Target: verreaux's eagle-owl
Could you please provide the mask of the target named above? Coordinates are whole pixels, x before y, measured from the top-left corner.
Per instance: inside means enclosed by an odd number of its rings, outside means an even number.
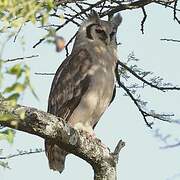
[[[117,29],[122,20],[120,13],[113,17],[111,21],[107,21],[101,20],[96,12],[93,10],[87,20],[82,23],[77,34],[72,52],[63,62],[58,69],[53,80],[48,103],[48,112],[64,119],[68,124],[74,128],[82,130],[87,132],[93,135],[93,130],[101,116],[109,105],[115,93],[115,70],[117,59],[116,46],[116,35]],[[45,149],[49,162],[49,168],[62,172],[64,168],[65,158],[68,153],[55,144],[45,139]]]

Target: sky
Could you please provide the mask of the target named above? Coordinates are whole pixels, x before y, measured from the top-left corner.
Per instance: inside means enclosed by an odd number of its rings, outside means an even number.
[[[156,130],[159,129],[160,133],[166,135],[171,134],[169,141],[175,142],[180,136],[179,130],[180,126],[167,123],[156,120],[152,130],[146,126],[141,115],[131,100],[127,96],[123,96],[124,93],[122,89],[118,89],[116,97],[114,101],[104,114],[96,127],[95,132],[98,138],[112,150],[113,150],[120,139],[126,142],[126,146],[122,149],[117,167],[118,179],[125,180],[180,180],[180,146],[175,148],[167,149],[159,148],[164,145],[161,140],[154,135]],[[180,39],[180,26],[173,19],[173,11],[163,8],[158,5],[153,4],[146,6],[147,18],[144,28],[145,33],[143,35],[140,30],[140,25],[143,15],[141,10],[134,10],[122,12],[123,22],[118,30],[117,39],[122,43],[118,48],[118,56],[121,61],[126,62],[129,53],[134,52],[135,56],[140,60],[136,64],[140,67],[153,72],[162,77],[168,82],[180,85],[180,73],[179,69],[180,65],[179,57],[180,47],[178,43],[160,41],[161,38],[169,38]],[[36,72],[55,72],[65,57],[65,52],[60,53],[56,53],[53,45],[45,43],[40,44],[36,49],[31,48],[46,32],[41,29],[36,28],[32,25],[27,25],[19,35],[19,39],[24,36],[26,44],[24,52],[19,42],[14,43],[10,41],[5,48],[3,56],[6,59],[11,58],[38,54],[39,57],[26,62],[31,68],[31,81],[40,100],[38,102],[29,91],[25,92],[19,104],[21,104],[37,108],[46,111],[48,96],[53,76],[40,76],[33,74]],[[50,180],[84,179],[89,180],[93,179],[93,172],[89,164],[74,155],[69,155],[66,160],[66,168],[62,174],[49,170],[47,158],[44,153],[41,153],[13,158],[8,161],[12,170],[0,168],[0,180],[25,180],[39,179]],[[147,88],[142,91],[142,97],[149,102],[148,107],[155,109],[160,112],[172,112],[176,114],[176,118],[180,117],[179,106],[180,108],[180,92],[171,92],[163,93],[151,88]],[[15,153],[17,149],[26,150],[40,148],[44,148],[43,139],[23,132],[16,132],[14,143],[10,145],[4,141],[0,141],[0,148],[4,149],[5,154],[11,154]],[[64,30],[58,33],[67,40],[76,29],[69,26]]]

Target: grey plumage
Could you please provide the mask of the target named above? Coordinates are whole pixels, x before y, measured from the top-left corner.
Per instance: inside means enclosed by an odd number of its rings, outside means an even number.
[[[116,44],[116,35],[117,29],[122,19],[119,13],[110,21],[104,21],[100,19],[97,13],[93,11],[87,20],[83,22],[78,31],[71,55],[65,59],[58,69],[56,73],[52,84],[48,102],[48,112],[64,119],[71,127],[85,131],[92,135],[95,134],[93,130],[102,115],[111,102],[111,101],[115,94],[113,93],[115,88],[115,75],[114,73],[117,61]],[[49,162],[49,168],[63,172],[65,157],[68,153],[53,143],[46,140],[45,143],[45,149]]]

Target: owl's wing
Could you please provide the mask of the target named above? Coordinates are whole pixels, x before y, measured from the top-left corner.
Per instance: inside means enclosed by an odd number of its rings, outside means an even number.
[[[115,69],[115,78],[117,82],[119,78],[118,75],[118,64],[117,62]],[[115,84],[112,97],[110,102],[109,105],[112,103],[116,95],[116,86]]]
[[[48,112],[64,119],[68,120],[68,119],[74,110],[78,105],[84,93],[85,93],[89,86],[90,78],[88,74],[88,70],[91,66],[91,58],[87,50],[86,49],[82,49],[75,53],[71,54],[70,56],[65,59],[58,69],[54,77],[49,97],[48,104]]]
[[[114,86],[113,94],[110,102],[109,105],[112,103],[115,98],[116,94],[116,86]]]

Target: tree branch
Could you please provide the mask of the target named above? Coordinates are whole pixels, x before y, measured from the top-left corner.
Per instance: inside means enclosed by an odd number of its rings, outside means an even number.
[[[48,113],[38,110],[34,108],[22,106],[18,105],[14,107],[10,106],[8,101],[0,100],[0,125],[8,127],[36,135],[45,139],[48,139],[67,151],[76,155],[88,162],[93,167],[94,171],[94,180],[116,180],[116,172],[117,158],[114,154],[110,153],[108,149],[103,147],[99,139],[90,140],[87,136],[87,134],[81,131],[78,131],[68,126],[64,120],[54,116]],[[119,152],[124,145],[124,142],[120,141],[114,153],[118,156]]]
[[[180,43],[180,40],[176,39],[170,39],[166,38],[162,38],[159,40],[163,41],[176,42]]]
[[[144,16],[141,22],[141,31],[143,35],[144,33],[144,24],[146,20],[147,16],[146,12],[144,7],[142,7],[142,11]]]
[[[163,87],[154,84],[146,80],[142,77],[140,76],[134,71],[130,68],[120,61],[118,59],[118,64],[124,68],[129,72],[135,77],[141,81],[145,84],[149,85],[151,87],[162,91],[169,90],[180,90],[180,87],[172,86],[174,87],[169,87],[161,86]]]
[[[4,60],[3,62],[7,63],[8,62],[12,62],[22,60],[29,59],[37,57],[39,57],[39,55],[30,55],[32,56],[21,57],[10,59]]]
[[[39,72],[36,72],[33,74],[38,75],[55,75],[55,73],[48,73],[44,72],[46,73],[42,72],[43,73]]]
[[[29,151],[21,150],[17,150],[18,152],[14,154],[10,154],[6,156],[0,156],[0,160],[5,160],[20,156],[34,154],[40,153],[44,152],[44,150],[40,148],[41,149],[36,149],[34,150],[30,149]]]

